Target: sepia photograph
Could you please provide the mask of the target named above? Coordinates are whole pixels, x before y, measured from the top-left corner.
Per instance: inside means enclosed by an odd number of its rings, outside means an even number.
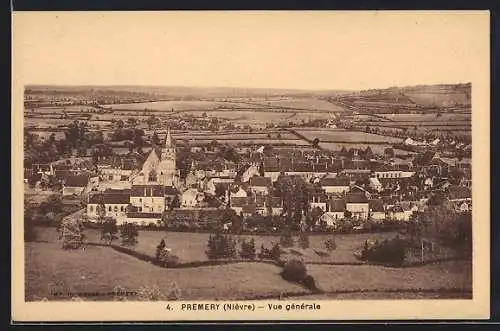
[[[13,263],[13,318],[29,319],[126,320],[268,319],[473,318],[489,317],[489,12],[391,12],[363,11],[355,12],[14,12],[13,17]]]

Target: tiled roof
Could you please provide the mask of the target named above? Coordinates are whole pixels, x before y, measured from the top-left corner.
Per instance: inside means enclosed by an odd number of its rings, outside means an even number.
[[[346,195],[346,202],[349,203],[368,203],[368,200],[365,194],[359,193],[350,193]]]
[[[346,209],[346,204],[344,199],[330,199],[328,202],[329,206],[329,210],[332,212],[344,212]]]
[[[89,203],[97,204],[101,202],[105,204],[128,204],[130,201],[130,191],[128,190],[121,190],[118,192],[114,192],[112,190],[108,191],[104,191],[106,192],[91,195],[89,199]]]
[[[131,196],[140,196],[155,197],[159,197],[164,196],[164,187],[161,185],[132,185],[131,190]]]
[[[64,185],[68,187],[83,187],[87,186],[89,180],[89,176],[87,175],[68,175],[70,176],[66,176],[64,181]]]
[[[325,177],[327,178],[323,178],[320,180],[320,184],[322,187],[329,186],[349,186],[349,179],[348,179],[344,177],[335,177],[333,178],[329,177]]]
[[[447,192],[448,192],[448,196],[450,200],[461,199],[467,199],[471,198],[471,192],[470,188],[463,186],[449,186]]]
[[[255,176],[251,178],[250,179],[250,184],[251,186],[262,187],[271,187],[272,185],[271,179],[267,177]]]

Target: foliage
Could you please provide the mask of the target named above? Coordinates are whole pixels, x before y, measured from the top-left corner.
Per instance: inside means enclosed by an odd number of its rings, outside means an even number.
[[[83,245],[85,236],[84,232],[83,219],[76,219],[67,217],[63,219],[60,228],[60,238],[63,242],[62,247],[64,249],[78,249]]]
[[[310,245],[309,240],[309,236],[307,232],[303,231],[299,233],[299,246],[303,249],[309,248]]]
[[[402,266],[405,260],[406,256],[406,250],[408,247],[408,243],[404,240],[398,237],[390,240],[385,240],[381,243],[377,242],[370,246],[366,240],[361,255],[361,259],[363,260],[396,266]]]
[[[230,236],[224,235],[220,233],[216,233],[215,235],[210,235],[208,241],[206,254],[209,259],[222,259],[227,258],[229,259],[237,257],[236,242]]]
[[[307,269],[305,264],[301,261],[296,259],[292,259],[292,260],[287,261],[284,266],[282,273],[282,277],[286,280],[294,282],[302,282],[307,276]]]
[[[309,210],[309,199],[308,195],[307,184],[301,177],[293,176],[279,176],[276,182],[276,195],[281,197],[283,201],[283,214],[287,216],[289,222],[292,227],[298,227],[298,225],[302,219],[302,215]]]
[[[135,245],[138,241],[138,237],[139,233],[137,228],[135,224],[131,223],[125,223],[121,225],[120,230],[120,234],[122,242],[122,245],[131,246]]]
[[[240,257],[244,259],[247,259],[254,260],[256,256],[255,241],[253,237],[248,243],[245,239],[241,244]]]
[[[330,252],[336,249],[337,247],[337,245],[334,237],[330,237],[332,238],[327,239],[324,244],[325,248]]]
[[[280,242],[281,246],[286,247],[293,247],[295,243],[294,244],[294,239],[291,232],[289,228],[288,227],[284,229],[280,238]]]
[[[159,244],[156,248],[155,258],[158,260],[160,259],[161,252],[163,251],[166,246],[165,240],[163,239],[162,239]]]
[[[24,239],[26,242],[35,241],[37,237],[37,233],[35,228],[34,225],[33,214],[31,209],[25,206],[24,211]]]
[[[113,218],[106,218],[101,224],[101,240],[107,242],[109,246],[114,240],[118,239],[117,232],[118,234],[118,229],[116,220]]]

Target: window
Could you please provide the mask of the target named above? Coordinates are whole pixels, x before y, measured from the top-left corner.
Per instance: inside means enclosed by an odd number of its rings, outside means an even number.
[[[139,203],[142,203],[142,198],[139,198]]]
[[[113,180],[113,175],[109,175],[108,179],[111,180]]]
[[[124,212],[124,206],[121,206],[120,209],[121,212]]]
[[[138,207],[138,211],[141,212],[142,212],[142,207]]]
[[[112,211],[112,207],[110,205],[108,208],[108,211],[112,212],[110,211]]]
[[[114,212],[118,212],[118,207],[116,206],[114,206]]]
[[[91,204],[89,207],[89,211],[92,213],[94,208],[93,207]]]

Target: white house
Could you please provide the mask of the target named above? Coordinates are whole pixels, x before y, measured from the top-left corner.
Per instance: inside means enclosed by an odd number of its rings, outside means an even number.
[[[347,194],[346,199],[346,209],[351,213],[353,218],[360,219],[367,219],[369,214],[369,203],[367,198],[365,194],[359,193],[350,193],[352,194]]]
[[[183,192],[181,196],[181,208],[191,208],[198,207],[200,203],[204,202],[204,194],[196,189],[194,188],[190,188]]]
[[[258,195],[268,195],[271,187],[272,187],[272,183],[270,178],[263,177],[257,176],[253,176],[255,177],[250,178],[249,182],[252,193],[253,192]]]
[[[343,177],[337,177],[333,178],[329,177],[325,177],[320,180],[320,182],[321,188],[328,194],[341,194],[349,191],[350,187],[350,183],[348,179]]]
[[[87,215],[89,219],[96,220],[100,215],[99,209],[104,205],[104,217],[113,217],[119,225],[127,220],[127,207],[130,201],[130,190],[108,190],[101,193],[93,194],[89,197],[89,201],[87,205]]]

